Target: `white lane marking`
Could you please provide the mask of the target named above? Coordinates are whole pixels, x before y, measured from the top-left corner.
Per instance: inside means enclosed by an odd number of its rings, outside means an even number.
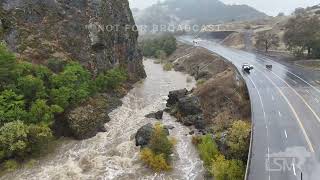
[[[266,123],[266,115],[264,105],[262,99],[262,97],[256,85],[250,76],[248,76],[248,78],[252,83],[254,87],[257,91],[259,97],[263,112],[264,116],[264,119]]]
[[[280,111],[278,111],[279,117],[282,117],[282,115]]]
[[[273,94],[272,97],[272,101],[274,101],[275,100]]]
[[[302,131],[304,135],[310,150],[310,151],[314,153],[315,152],[312,144],[310,140],[302,123],[297,113],[288,99],[279,87],[267,76],[262,72],[260,71],[277,89],[281,95],[285,100],[293,113]]]
[[[272,72],[275,76],[286,84],[291,90],[295,92],[295,93],[304,103],[309,109],[311,111],[318,121],[319,123],[320,121],[320,119],[318,115],[317,114],[306,101],[297,91],[293,88],[284,80],[276,74]],[[263,75],[272,81],[272,80],[263,73]]]
[[[288,138],[287,131],[285,129],[284,131],[286,139]]]
[[[293,163],[292,162],[293,172],[296,177],[296,175],[295,164]]]
[[[299,84],[294,80],[292,79],[290,80],[296,84]]]
[[[270,173],[269,171],[269,180],[271,180]]]
[[[308,90],[305,91],[309,94],[310,94],[310,91]]]
[[[315,100],[318,104],[319,103],[319,99],[315,98]]]

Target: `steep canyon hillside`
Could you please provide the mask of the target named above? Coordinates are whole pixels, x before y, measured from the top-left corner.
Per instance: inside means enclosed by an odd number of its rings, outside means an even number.
[[[18,56],[24,59],[28,59],[34,63],[47,65],[51,61],[65,61],[74,60],[79,62],[88,69],[95,75],[98,73],[119,65],[128,69],[131,79],[136,80],[145,76],[142,63],[142,56],[137,47],[137,41],[138,33],[132,29],[135,25],[127,0],[27,0],[1,0],[0,12],[1,18],[1,27],[0,36],[11,50],[18,54]]]
[[[154,25],[188,25],[197,24],[201,25],[210,24],[214,24],[233,21],[238,20],[250,20],[263,18],[267,17],[267,15],[249,6],[245,5],[228,5],[218,0],[166,0],[166,1],[153,5],[145,9],[140,11],[136,8],[133,13],[138,25],[146,25],[150,28]]]

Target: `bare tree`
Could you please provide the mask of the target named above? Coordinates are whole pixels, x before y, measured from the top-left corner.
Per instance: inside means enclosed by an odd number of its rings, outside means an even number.
[[[264,32],[258,33],[258,36],[256,38],[256,47],[259,49],[264,49],[266,53],[272,47],[278,47],[279,45],[280,40],[279,36],[269,31]]]

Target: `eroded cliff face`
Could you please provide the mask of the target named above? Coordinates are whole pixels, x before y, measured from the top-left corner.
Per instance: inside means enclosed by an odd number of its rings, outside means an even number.
[[[63,61],[73,60],[78,61],[87,68],[95,75],[99,72],[109,69],[115,66],[121,66],[127,68],[132,80],[137,80],[146,76],[142,64],[142,56],[137,46],[138,31],[134,31],[135,25],[127,0],[24,0],[0,0],[1,5],[0,9],[1,21],[1,38],[7,43],[8,47],[22,57],[33,61],[33,63],[46,64],[52,59],[65,60]]]

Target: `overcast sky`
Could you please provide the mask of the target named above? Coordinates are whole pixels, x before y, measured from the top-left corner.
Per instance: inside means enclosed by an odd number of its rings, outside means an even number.
[[[251,6],[270,15],[276,15],[280,12],[283,12],[287,14],[293,12],[293,10],[297,7],[305,7],[314,5],[319,4],[319,0],[220,0],[223,2],[229,4],[246,4]],[[160,0],[129,0],[132,8],[137,8],[142,9]],[[181,0],[182,2],[185,0]]]

